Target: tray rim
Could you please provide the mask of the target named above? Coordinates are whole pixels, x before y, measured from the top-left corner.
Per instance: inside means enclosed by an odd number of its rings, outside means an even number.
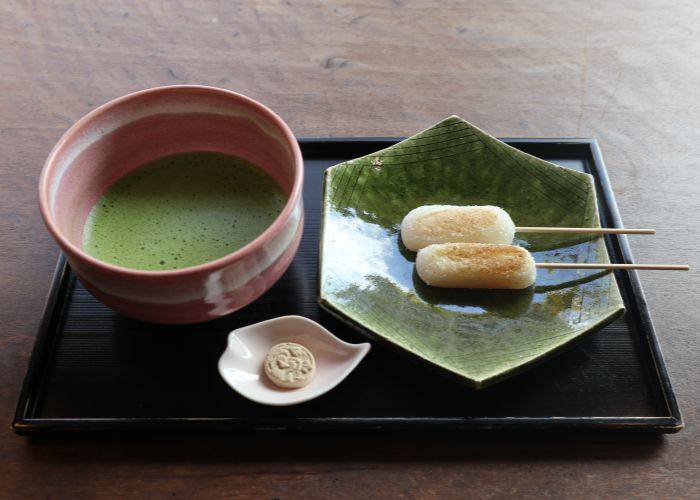
[[[375,418],[335,417],[312,417],[289,419],[258,419],[227,417],[71,418],[43,418],[30,416],[38,402],[46,358],[51,353],[53,325],[59,316],[56,306],[69,279],[70,268],[64,255],[60,254],[51,282],[50,290],[43,309],[42,318],[29,361],[12,423],[13,430],[19,435],[71,432],[118,431],[237,430],[257,431],[408,430],[585,430],[617,429],[671,433],[680,431],[684,426],[683,420],[649,312],[646,299],[636,271],[629,271],[626,275],[633,294],[628,298],[639,319],[669,416],[582,417],[427,417],[411,418],[397,417]],[[597,181],[612,227],[623,227],[621,218],[598,142],[591,138],[523,138],[507,137],[499,139],[509,144],[537,144],[569,146],[579,146],[587,151],[592,167],[592,174]],[[302,137],[297,140],[303,146],[341,146],[349,144],[390,145],[400,141],[403,137]],[[620,234],[617,239],[622,260],[628,262],[634,262],[627,237]]]

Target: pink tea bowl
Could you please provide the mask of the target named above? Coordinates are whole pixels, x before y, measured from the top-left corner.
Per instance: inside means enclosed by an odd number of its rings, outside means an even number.
[[[217,318],[242,308],[267,291],[288,268],[299,246],[304,223],[302,202],[303,162],[299,147],[289,127],[270,109],[247,97],[227,90],[198,86],[172,86],[148,89],[118,98],[94,110],[75,123],[60,139],[49,155],[42,172],[39,185],[39,199],[41,212],[48,229],[66,255],[73,270],[88,290],[103,303],[126,316],[155,323],[194,323]],[[172,154],[193,151],[208,151],[234,155],[260,166],[274,178],[288,196],[288,201],[280,214],[266,230],[246,246],[221,258],[192,267],[165,271],[143,271],[116,266],[96,259],[82,251],[83,228],[91,209],[108,187],[121,177],[149,161]]]

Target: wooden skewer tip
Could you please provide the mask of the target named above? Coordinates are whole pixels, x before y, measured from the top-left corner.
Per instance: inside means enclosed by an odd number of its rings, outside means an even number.
[[[549,269],[608,269],[612,270],[619,269],[654,270],[675,270],[686,271],[690,270],[690,265],[684,265],[650,264],[616,264],[594,263],[536,263],[536,268]]]
[[[516,227],[514,231],[522,233],[559,233],[582,234],[656,234],[656,230],[648,228],[587,228],[565,227]]]

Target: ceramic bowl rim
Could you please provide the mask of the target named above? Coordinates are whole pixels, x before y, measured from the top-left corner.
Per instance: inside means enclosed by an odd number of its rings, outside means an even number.
[[[282,231],[301,197],[304,173],[303,159],[299,145],[291,129],[274,111],[257,101],[240,93],[216,87],[201,85],[173,85],[154,87],[130,93],[109,101],[86,114],[77,121],[62,135],[49,154],[43,166],[39,181],[39,202],[41,215],[49,231],[60,247],[72,257],[84,261],[103,271],[123,275],[146,278],[167,277],[180,277],[194,275],[202,272],[215,271],[227,265],[253,254]],[[91,256],[68,240],[58,228],[49,209],[49,180],[55,169],[57,156],[63,149],[86,126],[97,117],[106,114],[116,107],[133,100],[149,94],[178,93],[183,92],[218,94],[253,108],[269,120],[281,131],[293,154],[294,182],[288,199],[283,209],[270,226],[253,240],[241,248],[214,260],[193,266],[178,269],[153,271],[129,268],[108,263]]]

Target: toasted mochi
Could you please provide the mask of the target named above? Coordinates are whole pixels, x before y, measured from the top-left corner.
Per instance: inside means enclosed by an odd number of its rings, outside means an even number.
[[[433,244],[458,242],[473,243],[508,244],[512,243],[515,231],[515,226],[508,213],[499,207],[486,205],[486,206],[425,205],[411,210],[404,218],[401,225],[401,235],[403,243],[409,250],[416,251]]]
[[[523,289],[532,285],[536,278],[536,268],[534,260],[528,251],[521,247],[510,245],[470,243],[445,243],[430,245],[418,251],[416,262],[416,269],[419,276],[428,285],[447,288],[504,289]]]

